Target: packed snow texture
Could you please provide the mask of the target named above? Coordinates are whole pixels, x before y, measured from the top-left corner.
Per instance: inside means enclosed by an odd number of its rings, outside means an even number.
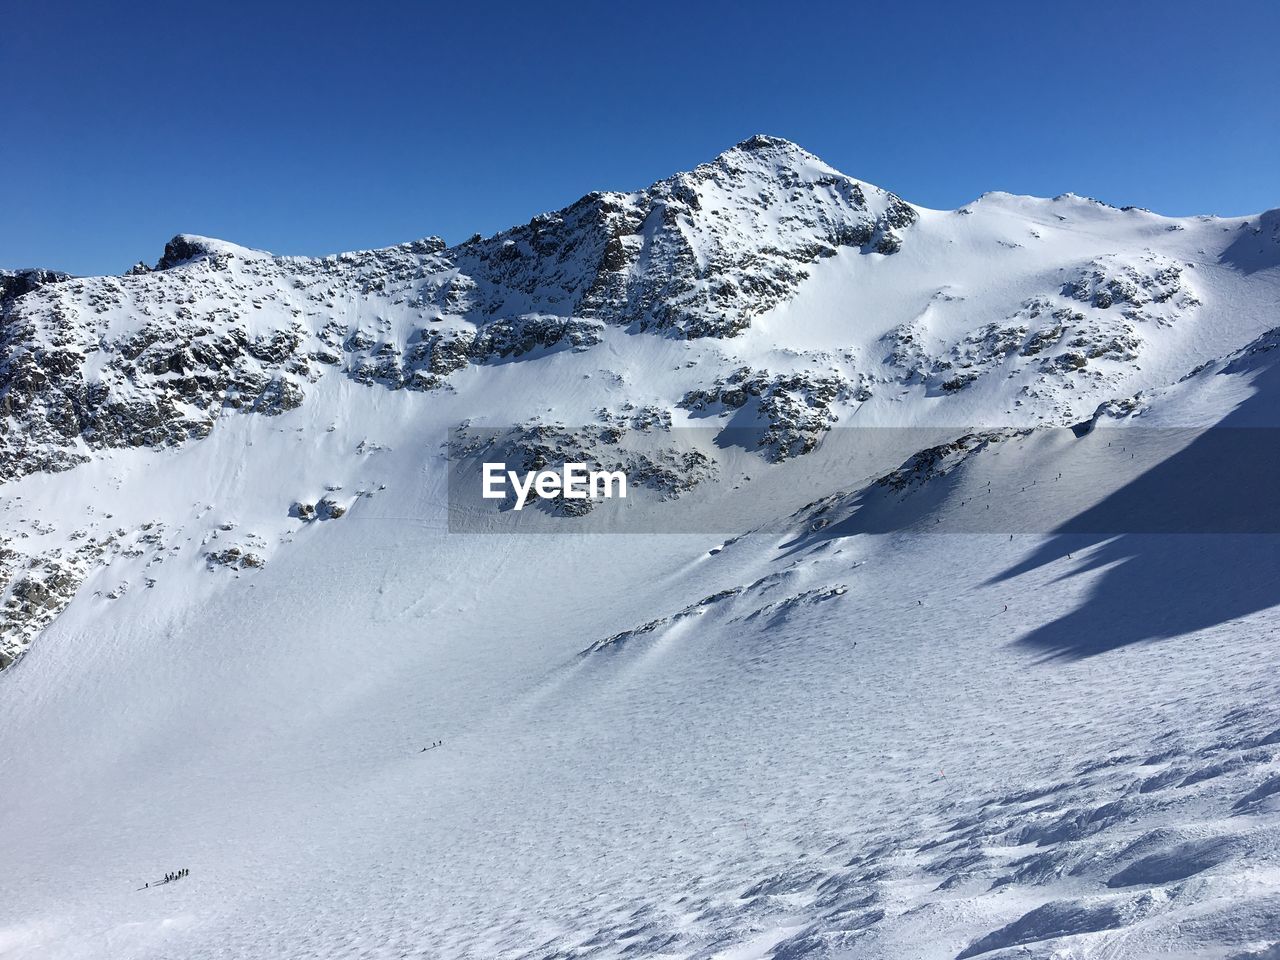
[[[957,211],[925,210],[834,170],[787,141],[755,136],[708,164],[635,193],[599,193],[505,233],[452,247],[435,240],[318,259],[280,257],[198,237],[175,237],[157,264],[120,277],[76,279],[40,270],[0,276],[0,800],[0,955],[9,958],[827,958],[1198,957],[1255,960],[1280,956],[1280,718],[1276,667],[1280,540],[1268,533],[1093,533],[1088,519],[1161,490],[1201,452],[1200,440],[1072,502],[1076,523],[1055,531],[963,533],[994,470],[1025,488],[1061,470],[1063,427],[1082,425],[1081,452],[1144,429],[1280,427],[1280,218],[1169,218],[1072,196],[1046,200],[992,193]],[[449,532],[449,436],[461,425],[547,439],[654,436],[683,427],[757,428],[771,439],[754,450],[706,450],[706,476],[763,490],[715,533],[610,534],[607,505],[540,535]],[[868,454],[856,467],[833,453],[832,430],[847,427],[929,428],[957,442],[938,455]],[[701,485],[665,489],[661,462],[646,510],[696,511]],[[858,516],[874,516],[881,533],[856,532]]]

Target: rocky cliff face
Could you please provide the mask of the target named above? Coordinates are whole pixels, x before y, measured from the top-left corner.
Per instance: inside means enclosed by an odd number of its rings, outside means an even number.
[[[817,261],[834,256],[841,247],[890,254],[901,247],[899,232],[917,221],[916,210],[894,195],[839,173],[792,143],[757,135],[690,172],[677,175],[636,194],[594,193],[561,212],[537,217],[527,225],[457,249],[457,263],[469,275],[487,280],[474,305],[489,316],[532,309],[573,312],[607,322],[690,337],[733,337],[748,328],[753,318],[791,297]]]
[[[43,286],[70,279],[70,275],[58,271],[36,268],[19,270],[0,270],[0,309],[8,308],[17,299]]]

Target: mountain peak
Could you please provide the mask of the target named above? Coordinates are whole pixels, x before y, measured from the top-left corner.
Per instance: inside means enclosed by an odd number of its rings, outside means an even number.
[[[796,144],[786,139],[766,134],[756,134],[736,144],[729,150],[743,152],[776,151],[791,152],[795,151],[806,152]]]
[[[825,172],[836,172],[818,157],[791,141],[766,134],[757,134],[739,142],[717,156],[711,164],[752,164],[766,166],[775,170],[784,168],[797,169],[807,167],[820,169]]]
[[[270,254],[217,239],[190,234],[179,234],[172,238],[166,245],[163,255],[154,269],[164,270],[183,265],[197,260],[210,259],[220,256],[228,256],[246,260],[268,258]]]

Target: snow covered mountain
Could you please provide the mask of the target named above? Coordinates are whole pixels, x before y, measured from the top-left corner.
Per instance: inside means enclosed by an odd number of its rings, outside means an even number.
[[[1263,459],[1280,418],[1280,216],[1170,218],[1069,195],[1047,200],[991,193],[957,211],[930,211],[842,174],[788,141],[756,135],[704,165],[634,193],[597,193],[518,228],[451,247],[437,239],[318,259],[281,257],[195,236],[174,237],[155,266],[95,279],[32,270],[0,274],[0,752],[0,957],[753,957],[1280,956],[1280,737],[1275,670],[1280,557]],[[459,497],[477,454],[500,449],[529,469],[570,459],[629,469],[638,496],[587,510],[482,511]],[[181,881],[137,889],[185,866]]]

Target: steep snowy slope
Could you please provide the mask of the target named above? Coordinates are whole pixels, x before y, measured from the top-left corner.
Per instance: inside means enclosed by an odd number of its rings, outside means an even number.
[[[696,170],[632,194],[597,194],[500,235],[450,248],[436,240],[316,260],[281,258],[203,238],[175,237],[155,269],[115,278],[49,278],[5,302],[0,338],[0,610],[0,756],[0,955],[19,957],[753,957],[1271,956],[1280,940],[1280,719],[1274,707],[1280,544],[1272,534],[1125,525],[1151,491],[1178,491],[1217,431],[1276,427],[1280,242],[1276,217],[1171,219],[1068,196],[1048,201],[991,194],[957,212],[926,211],[837,172],[788,142],[756,136]],[[448,460],[490,430],[520,457],[646,458],[636,497],[577,516],[470,512],[473,473]],[[190,877],[138,890],[181,866]],[[972,434],[939,457],[922,452]]]

